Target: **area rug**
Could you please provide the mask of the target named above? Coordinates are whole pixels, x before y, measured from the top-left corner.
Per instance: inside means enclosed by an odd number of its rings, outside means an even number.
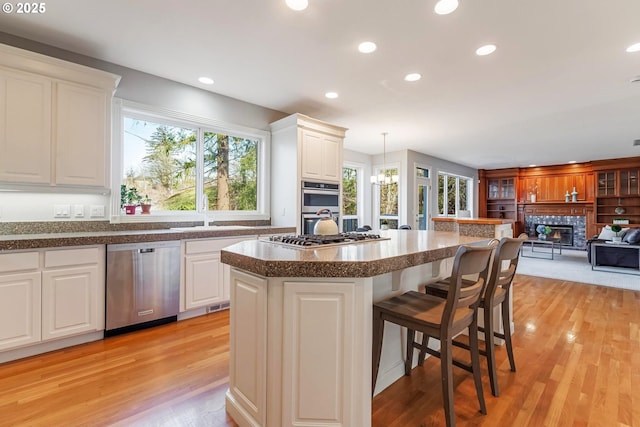
[[[521,255],[517,270],[517,274],[529,275],[568,281],[592,284],[634,290],[640,290],[640,275],[627,274],[622,272],[596,271],[591,270],[591,266],[587,260],[587,255],[586,251],[564,249],[561,256],[556,252],[553,260],[549,259],[525,257]],[[534,255],[539,256],[551,256],[548,254],[544,254],[543,249],[537,248]],[[531,255],[530,247],[524,247],[525,255]]]

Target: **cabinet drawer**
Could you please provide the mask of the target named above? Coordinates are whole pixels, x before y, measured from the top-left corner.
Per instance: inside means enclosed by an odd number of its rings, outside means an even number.
[[[25,252],[23,253],[16,253],[0,254],[0,273],[9,272],[38,269],[39,267],[39,252]]]
[[[91,248],[68,249],[47,251],[45,254],[45,268],[50,268],[68,266],[75,266],[85,264],[94,264],[100,262],[101,252],[98,247],[89,247]]]
[[[185,245],[185,254],[193,254],[215,252],[219,251],[226,247],[239,242],[247,240],[255,239],[255,236],[245,236],[241,238],[217,239],[207,239],[187,241]]]

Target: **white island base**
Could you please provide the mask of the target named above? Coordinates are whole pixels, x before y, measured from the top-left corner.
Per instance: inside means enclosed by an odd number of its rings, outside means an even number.
[[[446,276],[451,271],[452,257],[399,269],[371,277],[344,278],[340,277],[266,277],[234,267],[231,272],[230,359],[229,389],[226,396],[226,411],[241,426],[265,427],[312,426],[366,427],[371,425],[371,371],[372,303],[411,290],[421,289],[424,284]],[[396,325],[386,324],[380,366],[376,387],[376,394],[404,375],[404,330]]]

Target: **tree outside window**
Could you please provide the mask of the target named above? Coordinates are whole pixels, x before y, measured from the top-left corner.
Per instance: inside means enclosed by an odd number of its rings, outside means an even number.
[[[177,126],[157,120],[151,120],[125,115],[124,120],[123,172],[122,183],[128,186],[137,188],[138,193],[151,199],[156,211],[197,211],[197,191],[203,191],[208,197],[210,210],[231,211],[257,211],[258,195],[258,150],[259,140],[231,135],[198,127]]]
[[[386,184],[382,184],[378,185],[380,226],[386,226],[391,229],[397,229],[398,225],[398,183],[392,180],[392,176],[398,176],[398,168],[388,168],[379,172],[384,175]]]
[[[343,231],[348,232],[355,231],[358,227],[358,169],[351,167],[343,167],[342,186],[342,209]]]

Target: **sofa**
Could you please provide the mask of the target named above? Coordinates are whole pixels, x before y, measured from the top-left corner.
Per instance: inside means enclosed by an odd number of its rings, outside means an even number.
[[[598,246],[597,262],[597,266],[620,267],[638,269],[640,268],[640,258],[638,254],[638,250],[633,250],[632,247],[640,246],[640,227],[632,228],[631,227],[623,229],[618,235],[622,237],[622,244],[613,244],[604,246]],[[611,240],[616,234],[610,230],[610,226],[605,226],[599,235],[595,236],[587,241],[587,254],[589,263],[591,263],[592,247],[592,243],[604,243]]]

